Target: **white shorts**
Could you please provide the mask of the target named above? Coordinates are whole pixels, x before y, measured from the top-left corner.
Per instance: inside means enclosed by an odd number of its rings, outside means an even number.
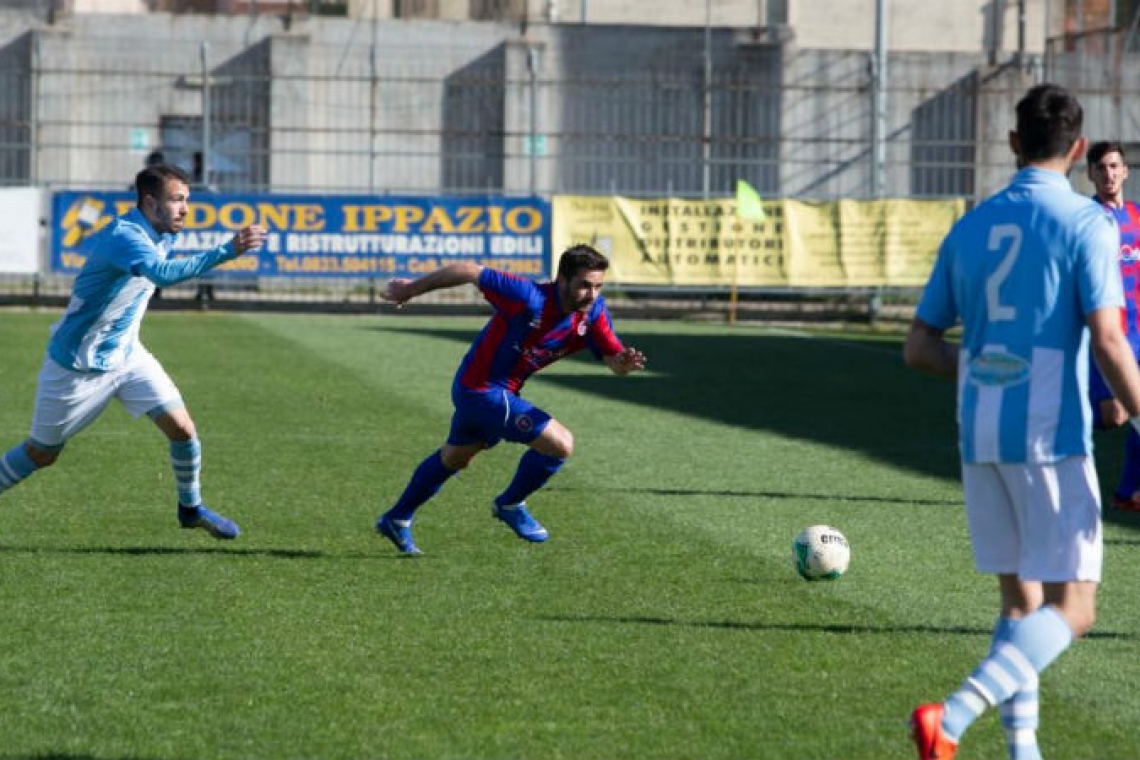
[[[963,464],[963,480],[968,523],[976,566],[980,572],[1017,575],[1021,580],[1047,582],[1100,581],[1103,557],[1103,541],[1099,484],[1092,457],[1080,456],[1067,458],[1053,464]]]
[[[180,393],[162,366],[146,349],[138,345],[124,367],[104,373],[78,372],[64,368],[49,357],[45,357],[39,376],[30,440],[46,448],[57,448],[97,419],[113,398],[118,398],[132,416],[137,417],[158,410],[167,411],[185,406]]]

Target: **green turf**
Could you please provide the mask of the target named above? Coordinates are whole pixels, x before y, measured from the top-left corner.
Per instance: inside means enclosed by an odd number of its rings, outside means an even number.
[[[618,379],[590,360],[566,360],[530,382],[526,394],[574,430],[578,451],[531,507],[553,534],[545,546],[527,545],[490,517],[489,502],[511,475],[521,449],[506,443],[483,455],[421,512],[415,531],[424,558],[399,558],[371,525],[447,431],[450,378],[480,319],[152,313],[143,338],[179,383],[201,432],[206,501],[241,522],[246,534],[231,544],[177,528],[165,442],[150,424],[114,407],[70,444],[58,465],[0,497],[0,758],[878,758],[911,756],[904,722],[914,703],[943,698],[986,651],[996,606],[994,583],[972,572],[957,480],[951,386],[904,369],[897,336],[812,334],[677,323],[619,322],[624,338],[650,354],[650,372]],[[1140,704],[1133,697],[1140,611],[1137,525],[1110,523],[1100,621],[1093,637],[1072,648],[1043,676],[1043,749],[1053,758],[1140,758]],[[0,311],[0,451],[26,435],[43,343],[55,314]],[[794,574],[789,549],[798,530],[817,521],[839,526],[854,547],[849,576],[832,583],[805,583]],[[999,723],[992,713],[976,723],[960,750],[962,760],[1005,756]],[[1107,480],[1115,477],[1120,437],[1101,439]]]

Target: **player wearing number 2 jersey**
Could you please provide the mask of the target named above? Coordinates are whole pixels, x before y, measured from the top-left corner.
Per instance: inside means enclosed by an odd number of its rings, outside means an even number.
[[[1016,129],[1009,138],[1020,169],[1009,186],[964,216],[945,238],[908,335],[904,355],[909,366],[958,380],[958,411],[964,494],[976,569],[998,576],[1001,605],[989,653],[946,702],[921,705],[912,714],[912,731],[920,759],[952,760],[962,734],[986,708],[1000,705],[1009,753],[1014,760],[1040,759],[1037,738],[1039,673],[1093,625],[1102,558],[1100,493],[1092,462],[1091,413],[1087,399],[1090,344],[1107,381],[1130,416],[1140,415],[1140,371],[1118,322],[1123,299],[1117,256],[1120,241],[1114,223],[1095,202],[1074,192],[1065,176],[1086,151],[1081,105],[1063,88],[1046,84],[1032,88],[1016,106]],[[944,332],[960,322],[964,330],[960,348],[946,341]]]

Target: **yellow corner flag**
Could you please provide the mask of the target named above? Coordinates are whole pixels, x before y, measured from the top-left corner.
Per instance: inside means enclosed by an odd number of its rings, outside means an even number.
[[[737,180],[736,187],[736,214],[739,218],[759,221],[763,221],[766,217],[761,198],[755,189],[745,180]]]

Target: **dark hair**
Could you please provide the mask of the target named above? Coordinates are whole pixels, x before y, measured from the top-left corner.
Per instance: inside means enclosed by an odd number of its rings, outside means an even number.
[[[1083,120],[1083,110],[1076,98],[1060,86],[1046,83],[1032,87],[1016,105],[1016,130],[1020,144],[1021,153],[1020,158],[1024,163],[1063,157],[1080,137]]]
[[[1087,155],[1088,164],[1091,166],[1097,163],[1106,155],[1114,152],[1119,154],[1123,163],[1127,163],[1125,152],[1122,144],[1118,141],[1098,141],[1089,148]]]
[[[568,281],[574,278],[581,271],[604,271],[608,269],[609,263],[605,256],[590,245],[580,244],[571,247],[564,251],[560,258],[556,277]]]
[[[135,186],[137,193],[137,203],[141,205],[143,197],[147,195],[157,198],[162,198],[166,182],[171,179],[178,180],[189,187],[190,181],[188,175],[179,167],[169,164],[156,164],[145,168],[136,175]]]

